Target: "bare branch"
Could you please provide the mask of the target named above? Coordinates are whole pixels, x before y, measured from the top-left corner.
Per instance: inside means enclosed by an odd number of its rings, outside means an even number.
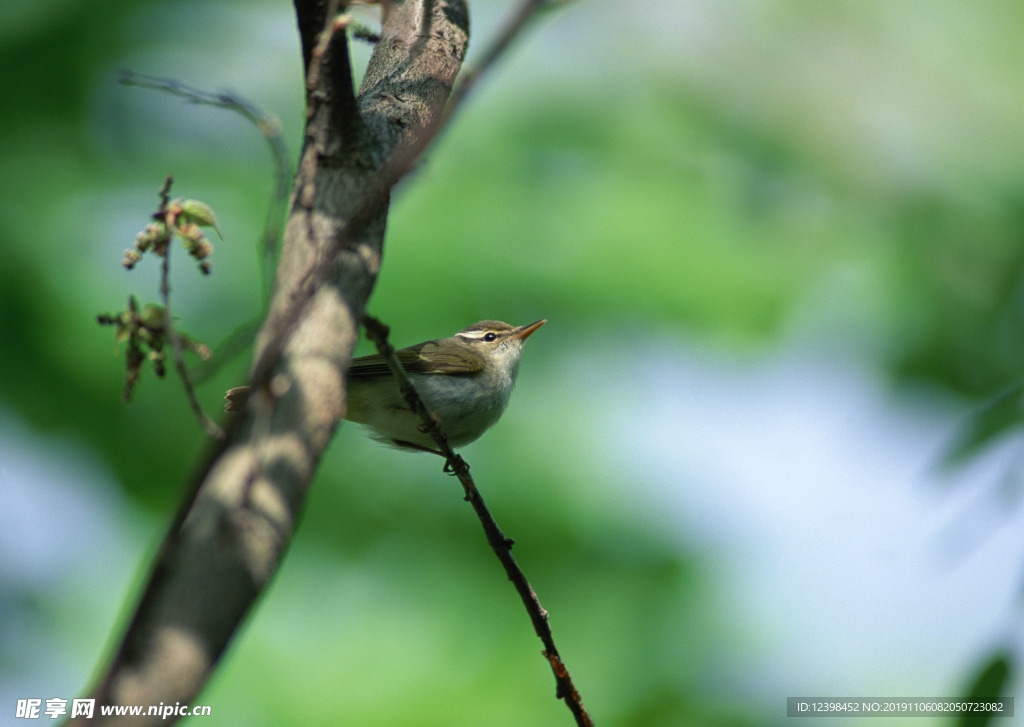
[[[552,4],[551,0],[524,0],[520,5],[474,67],[468,69],[460,75],[459,83],[452,93],[445,111],[445,122],[454,114],[468,96],[482,76],[488,72],[533,19],[541,9]]]
[[[462,457],[452,450],[438,420],[424,405],[411,380],[404,370],[388,339],[389,329],[377,319],[367,315],[363,320],[367,334],[384,358],[395,377],[401,393],[412,411],[420,417],[422,429],[432,437],[446,461],[446,470],[457,476],[465,491],[465,499],[473,506],[490,545],[517,591],[545,648],[544,654],[550,664],[556,680],[556,697],[564,700],[579,725],[592,727],[593,723],[565,665],[558,652],[548,620],[548,614],[511,552],[514,541],[505,536],[486,505],[469,471],[469,466]]]

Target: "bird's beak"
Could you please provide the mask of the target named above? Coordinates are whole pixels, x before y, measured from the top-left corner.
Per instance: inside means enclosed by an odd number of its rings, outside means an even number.
[[[545,323],[547,322],[545,318],[538,321],[527,326],[522,326],[516,329],[513,337],[524,340]]]

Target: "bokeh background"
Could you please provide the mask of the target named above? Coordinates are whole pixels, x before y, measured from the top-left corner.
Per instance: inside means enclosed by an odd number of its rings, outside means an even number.
[[[785,697],[962,697],[984,669],[1010,675],[997,692],[1013,696],[1021,647],[1021,366],[1024,353],[1024,5],[1009,1],[655,0],[634,4],[582,0],[546,14],[507,56],[395,198],[381,276],[369,309],[391,325],[398,345],[447,335],[481,318],[550,322],[529,341],[514,401],[501,423],[464,454],[550,616],[556,639],[591,712],[602,725],[757,725],[785,723]],[[172,298],[180,329],[216,347],[261,310],[257,242],[274,180],[265,141],[240,117],[116,83],[119,68],[168,77],[211,91],[231,89],[279,118],[293,159],[301,139],[301,65],[289,2],[14,1],[0,7],[0,668],[0,722],[12,721],[16,699],[80,696],[115,643],[148,562],[205,444],[177,382],[145,372],[133,402],[122,403],[123,353],[94,316],[123,309],[129,294],[157,301],[157,263],[149,259],[129,274],[118,263],[154,208],[165,174],[175,175],[174,193],[211,203],[223,229],[208,279],[176,250]],[[345,424],[330,448],[285,564],[198,701],[213,706],[203,725],[570,725],[524,612],[453,482],[434,459],[384,449]],[[474,1],[471,63],[501,22],[506,3]],[[198,389],[205,405],[218,412],[223,390],[245,377],[245,350]]]

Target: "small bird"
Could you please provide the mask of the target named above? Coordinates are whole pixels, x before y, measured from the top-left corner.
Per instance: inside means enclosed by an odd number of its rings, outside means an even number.
[[[503,322],[487,320],[478,322],[448,338],[427,341],[395,352],[424,404],[440,423],[452,448],[462,447],[476,440],[501,417],[509,401],[517,376],[525,340],[547,321],[543,319],[529,325],[516,327]],[[387,364],[380,354],[355,358],[347,373],[348,397],[346,419],[364,425],[372,437],[384,443],[409,450],[427,451],[440,454],[433,439],[421,430],[419,417],[408,407]],[[242,410],[249,393],[248,386],[228,390],[226,411]]]

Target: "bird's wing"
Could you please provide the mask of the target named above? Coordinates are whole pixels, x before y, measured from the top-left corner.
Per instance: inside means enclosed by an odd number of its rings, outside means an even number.
[[[462,374],[472,374],[483,371],[485,360],[482,354],[468,345],[452,346],[448,341],[444,347],[436,341],[431,341],[424,344],[418,351],[418,365],[423,367],[423,373]]]
[[[452,375],[477,373],[484,368],[484,360],[481,354],[467,346],[460,346],[456,349],[438,346],[434,340],[396,351],[396,355],[406,372],[423,374],[438,373]],[[390,375],[390,370],[384,358],[378,353],[354,359],[348,373],[349,377],[358,378]]]

